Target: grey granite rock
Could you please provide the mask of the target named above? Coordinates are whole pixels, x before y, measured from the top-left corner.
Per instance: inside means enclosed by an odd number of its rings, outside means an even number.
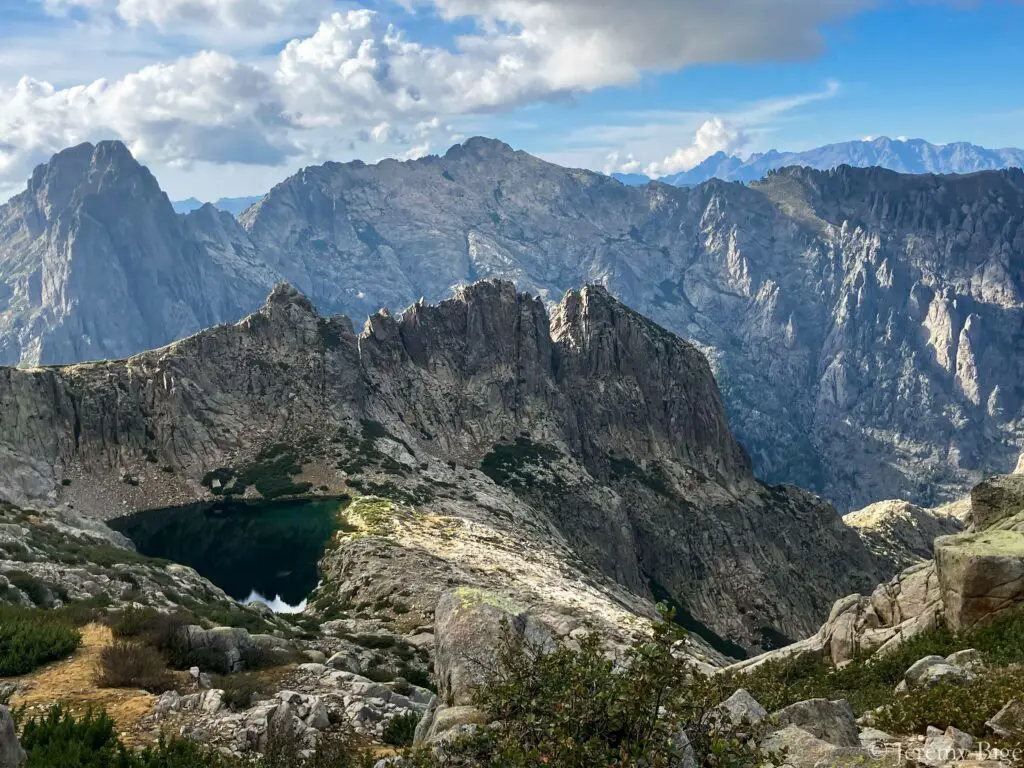
[[[413,523],[425,514],[440,515],[487,552],[478,567],[499,557],[509,564],[483,580],[469,566],[470,552],[447,548],[436,530],[417,526],[437,546],[430,551],[409,539],[396,550],[393,539],[412,532],[369,513],[364,523],[372,536],[349,540],[331,551],[323,566],[333,584],[357,604],[404,592],[412,610],[431,613],[448,584],[524,591],[532,602],[541,590],[572,614],[570,594],[586,591],[609,612],[653,613],[648,598],[663,591],[710,629],[703,635],[732,656],[761,644],[767,630],[792,638],[814,632],[836,596],[868,588],[886,576],[889,565],[872,555],[829,505],[802,490],[760,484],[731,432],[710,366],[698,349],[625,307],[600,286],[570,292],[549,315],[541,301],[497,280],[461,288],[441,305],[416,304],[398,318],[384,311],[369,318],[358,336],[346,317],[322,318],[293,286],[277,286],[262,309],[235,325],[221,326],[129,360],[29,370],[0,369],[0,497],[24,503],[73,504],[80,513],[104,516],[214,497],[213,470],[233,476],[274,446],[290,446],[316,484],[343,490],[353,475],[373,471],[360,492],[390,496],[395,515]],[[524,556],[544,571],[530,583],[501,575],[524,568]],[[517,558],[496,549],[496,531],[516,545]],[[375,508],[370,502],[349,508],[349,516]],[[588,569],[587,575],[564,568],[577,560]],[[121,481],[127,471],[138,483]]]
[[[457,285],[488,277],[507,277],[551,304],[568,289],[598,281],[635,309],[694,342],[710,356],[736,434],[762,478],[810,487],[847,511],[887,497],[929,505],[955,498],[985,475],[1011,471],[1022,451],[1022,359],[1013,353],[1024,325],[1020,262],[1024,239],[1024,173],[1013,169],[958,176],[905,176],[875,168],[822,171],[790,167],[748,186],[712,181],[689,190],[658,184],[630,188],[602,175],[554,166],[494,141],[472,139],[441,156],[411,162],[353,163],[307,168],[281,183],[237,220],[208,206],[178,218],[148,173],[118,144],[85,145],[62,153],[36,171],[26,192],[0,208],[0,361],[27,364],[125,356],[257,309],[260,297],[279,279],[289,279],[326,312],[344,311],[359,319],[385,305],[396,311],[422,297],[437,301]],[[19,476],[29,492],[38,470],[25,467]]]

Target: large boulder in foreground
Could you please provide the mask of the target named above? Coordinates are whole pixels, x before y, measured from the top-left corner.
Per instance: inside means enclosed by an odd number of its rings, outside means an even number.
[[[21,768],[27,763],[27,756],[18,739],[12,716],[6,706],[0,706],[0,768]]]
[[[1020,514],[1024,511],[1024,474],[992,477],[973,488],[970,495],[971,503],[971,519],[976,531],[983,531],[1004,520]],[[1022,455],[1019,470],[1024,467],[1024,455]]]
[[[530,644],[553,647],[554,641],[551,633],[537,618],[527,613],[525,607],[506,597],[480,589],[460,588],[442,595],[435,612],[435,671],[441,704],[447,706],[472,705],[475,691],[485,682],[489,672],[497,666],[500,656],[501,645],[510,635],[520,637]]]
[[[772,714],[772,721],[781,727],[796,726],[809,733],[816,738],[841,747],[860,747],[859,732],[852,708],[846,700],[831,701],[822,698],[797,702]]]
[[[512,599],[486,590],[462,587],[442,595],[435,611],[435,676],[437,681],[439,701],[428,710],[417,727],[416,744],[444,741],[448,733],[466,730],[482,723],[484,716],[473,707],[476,690],[486,682],[488,675],[499,665],[502,643],[512,639],[520,639],[530,645],[547,649],[555,648],[554,637],[545,624]]]
[[[940,584],[946,622],[951,629],[958,630],[969,628],[993,616],[1024,610],[1024,513],[998,523],[985,531],[939,538],[935,544],[936,565]]]

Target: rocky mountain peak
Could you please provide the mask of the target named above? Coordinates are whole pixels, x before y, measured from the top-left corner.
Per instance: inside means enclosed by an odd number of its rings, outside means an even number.
[[[266,299],[265,308],[271,310],[287,307],[296,307],[310,314],[316,314],[316,310],[311,301],[288,281],[281,281],[276,284]]]
[[[479,159],[483,159],[514,155],[515,151],[512,147],[501,141],[480,136],[468,138],[464,143],[452,146],[445,155],[445,159],[455,159],[469,156]]]
[[[81,203],[87,196],[112,190],[128,188],[135,197],[162,196],[157,182],[147,169],[136,161],[126,146],[121,141],[102,141],[97,144],[85,143],[58,153],[47,163],[37,166],[28,184],[27,194],[45,220],[50,220],[68,208]]]

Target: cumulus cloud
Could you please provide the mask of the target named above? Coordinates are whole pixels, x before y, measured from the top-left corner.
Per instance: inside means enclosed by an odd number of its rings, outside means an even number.
[[[115,135],[125,139],[135,153],[151,161],[181,164],[202,160],[223,163],[275,164],[298,151],[289,138],[291,123],[269,77],[253,67],[218,53],[205,52],[173,63],[150,66],[116,81],[97,80],[91,84],[64,89],[25,77],[11,90],[0,91],[0,100],[6,107],[0,115],[0,135],[6,136],[7,151],[0,151],[0,174],[25,176],[33,164],[70,144]]]
[[[692,64],[794,59],[815,55],[822,47],[820,28],[826,23],[874,6],[876,0],[717,0],[711,3],[706,0],[414,0],[416,4],[433,6],[445,19],[470,18],[479,20],[482,38],[512,37],[536,51],[544,61],[545,77],[553,89],[591,89],[635,81],[643,71],[674,71]]]
[[[647,175],[660,176],[689,170],[717,152],[724,152],[728,154],[736,154],[749,143],[749,138],[741,128],[718,117],[715,117],[703,123],[697,131],[690,146],[680,148],[660,162],[651,163],[647,168]]]
[[[840,84],[831,80],[823,90],[758,101],[735,113],[727,116],[712,116],[702,121],[696,130],[690,143],[677,149],[662,160],[649,163],[645,171],[648,175],[655,176],[667,175],[689,170],[716,153],[721,152],[731,155],[738,155],[752,142],[753,136],[761,126],[789,112],[814,102],[832,98],[840,92]]]
[[[206,26],[241,29],[266,27],[296,16],[311,18],[330,6],[329,0],[45,0],[44,7],[50,14],[63,15],[76,9],[94,16],[114,15],[132,27],[149,24],[162,29],[184,28]]]
[[[148,163],[185,164],[193,162],[274,164],[300,152],[304,158],[323,156],[328,145],[342,147],[367,142],[415,156],[457,133],[452,124],[466,115],[509,110],[522,105],[635,81],[645,71],[673,71],[693,63],[785,58],[813,54],[820,45],[818,30],[823,23],[868,6],[873,0],[719,0],[711,5],[701,0],[405,0],[410,7],[429,6],[446,20],[472,18],[477,28],[444,47],[417,42],[367,8],[330,13],[313,29],[283,45],[276,56],[250,61],[208,51],[149,66],[121,77],[61,89],[29,76],[0,96],[5,108],[0,115],[0,178],[25,177],[32,163],[73,142],[117,135]],[[45,0],[52,13],[69,11],[110,17],[123,26],[159,34],[201,29],[214,41],[222,30],[265,28],[280,36],[291,19],[325,11],[331,0]],[[706,122],[689,145],[657,165],[665,171],[692,163],[701,153],[743,146],[745,124],[724,120]],[[640,170],[641,162],[625,153],[614,161],[622,169]]]

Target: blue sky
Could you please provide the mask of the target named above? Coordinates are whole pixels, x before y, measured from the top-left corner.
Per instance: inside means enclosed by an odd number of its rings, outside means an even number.
[[[68,144],[120,137],[151,167],[171,197],[258,194],[301,166],[333,159],[408,157],[439,151],[469,135],[487,134],[556,162],[597,169],[667,173],[686,169],[717,149],[743,155],[772,148],[795,150],[868,136],[907,136],[936,142],[967,141],[989,147],[1024,146],[1024,3],[1007,0],[715,0],[372,0],[0,0],[0,199],[22,188],[32,166]]]

